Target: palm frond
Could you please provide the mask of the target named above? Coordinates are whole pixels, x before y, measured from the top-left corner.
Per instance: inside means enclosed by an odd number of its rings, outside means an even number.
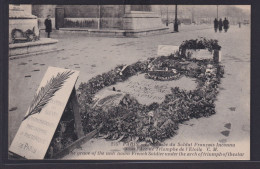
[[[23,120],[27,119],[30,116],[34,114],[39,113],[42,109],[49,101],[54,95],[63,85],[65,81],[66,80],[70,77],[69,76],[73,74],[75,72],[69,71],[66,72],[58,73],[56,77],[52,77],[47,83],[45,86],[41,87],[40,91],[35,95],[33,100],[31,104],[29,109],[29,113],[25,116]]]

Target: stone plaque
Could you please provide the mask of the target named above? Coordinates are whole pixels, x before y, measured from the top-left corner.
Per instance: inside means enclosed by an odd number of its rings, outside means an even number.
[[[179,46],[165,45],[158,45],[158,50],[157,55],[160,56],[171,56],[169,55],[173,54],[179,50]]]
[[[118,83],[112,86],[118,91],[112,91],[112,87],[108,87],[101,90],[95,95],[95,99],[99,99],[96,105],[102,105],[103,107],[107,105],[114,105],[119,104],[120,100],[124,97],[125,94],[128,94],[133,97],[137,99],[138,102],[142,104],[149,105],[155,102],[159,103],[159,104],[163,102],[165,98],[165,95],[171,93],[171,88],[178,87],[181,89],[188,90],[195,90],[197,85],[195,81],[195,79],[184,77],[181,78],[177,80],[171,81],[157,81],[145,78],[145,74],[141,74],[134,76],[130,77],[127,81],[119,83]]]
[[[213,52],[211,52],[206,49],[200,49],[194,50],[192,49],[188,49],[186,52],[190,54],[191,54],[191,58],[194,58],[198,60],[202,60],[207,59],[212,60],[213,58]]]
[[[27,112],[9,149],[9,151],[27,159],[43,159],[49,146],[64,110],[79,75],[78,71],[53,67],[49,67],[43,78],[31,104]]]

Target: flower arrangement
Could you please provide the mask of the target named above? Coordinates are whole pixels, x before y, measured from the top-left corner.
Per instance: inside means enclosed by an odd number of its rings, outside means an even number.
[[[198,39],[194,39],[183,41],[184,42],[180,45],[179,49],[180,55],[183,57],[189,58],[189,56],[190,55],[186,54],[186,50],[190,49],[197,50],[202,49],[206,49],[210,52],[213,52],[215,50],[221,50],[221,46],[218,44],[218,40],[213,39],[209,39],[203,38],[202,37]]]
[[[155,59],[152,58],[142,62],[137,62],[131,65],[125,67],[121,65],[110,71],[97,76],[91,79],[86,83],[81,83],[78,92],[80,93],[79,100],[84,131],[87,133],[92,131],[101,124],[103,126],[100,131],[98,136],[108,139],[112,139],[120,141],[145,141],[153,144],[157,144],[166,139],[175,135],[178,128],[178,124],[186,120],[193,118],[207,117],[216,113],[214,101],[215,101],[218,93],[218,87],[224,74],[224,70],[223,66],[210,60],[192,60],[179,57],[167,57],[163,56]],[[177,87],[171,89],[171,93],[167,94],[161,104],[155,103],[148,105],[142,105],[134,98],[129,95],[125,95],[118,105],[114,105],[106,109],[102,109],[102,107],[93,107],[94,103],[93,98],[96,93],[103,88],[126,80],[130,77],[138,73],[147,73],[148,75],[150,67],[160,70],[164,70],[166,66],[168,69],[172,70],[180,76],[185,76],[195,78],[198,84],[195,90],[191,91],[181,90]],[[216,41],[206,41],[211,43]],[[120,71],[124,67],[124,72]],[[217,47],[210,46],[212,49]],[[156,79],[160,81],[165,79]],[[167,79],[171,80],[175,79]]]
[[[198,85],[196,90],[192,91],[185,91],[178,88],[173,88],[171,93],[165,96],[165,100],[160,104],[154,103],[150,105],[142,105],[134,98],[128,95],[123,98],[119,105],[110,107],[109,109],[105,110],[99,107],[97,108],[92,108],[93,103],[92,99],[95,93],[105,86],[106,81],[104,77],[111,75],[115,76],[110,84],[115,84],[115,81],[122,81],[125,79],[117,75],[109,73],[98,76],[93,79],[87,84],[81,84],[80,91],[82,117],[85,131],[87,133],[93,130],[102,123],[103,127],[100,131],[99,135],[107,139],[119,139],[123,141],[130,141],[134,139],[140,141],[146,141],[154,144],[159,142],[174,135],[178,127],[178,123],[193,118],[198,118],[203,116],[207,117],[215,113],[215,106],[214,102],[218,93],[217,87],[223,74],[223,71],[218,71],[210,73],[205,71],[209,62],[199,62],[200,67],[196,70],[196,73],[190,73],[191,69],[179,70],[184,75],[197,78]],[[213,65],[213,69],[222,69],[221,65]],[[96,80],[103,83],[97,84],[93,81]],[[89,85],[95,83],[95,86]],[[87,87],[91,88],[92,90],[87,89]]]
[[[13,29],[11,32],[12,42],[10,43],[22,43],[34,41],[39,40],[39,36],[36,36],[35,31],[34,33],[34,28],[31,30],[29,29],[24,32],[20,29]]]

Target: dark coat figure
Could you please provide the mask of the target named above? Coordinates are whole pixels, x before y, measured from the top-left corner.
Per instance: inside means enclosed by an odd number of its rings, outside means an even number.
[[[223,22],[223,26],[226,33],[229,28],[229,21],[225,18]]]
[[[214,28],[215,32],[217,32],[218,26],[218,21],[215,17],[214,24]]]
[[[50,37],[50,32],[52,32],[52,25],[51,20],[49,15],[47,19],[46,18],[44,23],[45,25],[45,32],[47,32],[48,36],[49,39]]]
[[[221,20],[220,18],[218,24],[219,28],[219,32],[222,32],[223,26],[222,18]]]

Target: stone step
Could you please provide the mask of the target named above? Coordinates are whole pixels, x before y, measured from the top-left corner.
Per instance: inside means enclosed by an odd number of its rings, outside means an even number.
[[[33,53],[45,52],[58,50],[56,45],[58,41],[58,40],[53,39],[49,38],[41,38],[40,40],[32,42],[18,43],[13,44],[9,44],[9,57],[12,58],[16,56],[20,56],[27,55]]]

